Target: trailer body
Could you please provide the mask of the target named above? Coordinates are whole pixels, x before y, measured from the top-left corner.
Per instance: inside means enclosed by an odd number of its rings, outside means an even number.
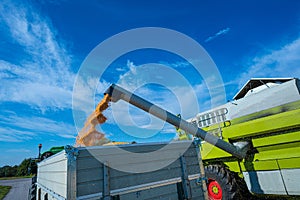
[[[38,164],[37,185],[37,200],[54,199],[76,199],[80,200],[85,199],[123,199],[127,200],[142,199],[204,199],[200,178],[199,155],[199,146],[189,141],[179,141],[181,142],[161,143],[133,144],[116,146],[78,147],[80,148],[67,147],[61,152],[44,160]],[[145,162],[140,162],[131,156],[129,159],[124,159],[128,153],[138,156],[146,155]],[[149,156],[147,154],[159,150],[161,156]],[[146,172],[133,173],[142,169]],[[165,165],[161,168],[155,169],[163,163]],[[124,171],[119,169],[127,169]]]

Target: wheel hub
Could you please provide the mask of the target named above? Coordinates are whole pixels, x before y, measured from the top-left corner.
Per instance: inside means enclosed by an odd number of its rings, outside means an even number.
[[[223,195],[222,194],[222,189],[220,185],[216,180],[210,179],[208,181],[208,186],[207,184],[209,198],[212,200],[221,200]]]

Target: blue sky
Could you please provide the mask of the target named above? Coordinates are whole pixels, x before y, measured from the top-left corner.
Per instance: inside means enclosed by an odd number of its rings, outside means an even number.
[[[171,29],[187,35],[202,45],[217,66],[224,83],[227,99],[231,99],[243,84],[251,77],[300,77],[300,2],[296,0],[252,1],[174,1],[170,3],[166,1],[104,1],[100,0],[82,1],[11,1],[3,0],[0,6],[0,117],[0,150],[2,154],[0,158],[0,166],[18,164],[25,158],[37,156],[37,145],[43,143],[43,150],[68,144],[74,144],[77,133],[72,112],[72,97],[74,81],[83,61],[96,46],[111,36],[130,29],[144,27],[159,27]],[[204,80],[187,61],[171,53],[150,49],[145,49],[124,54],[111,64],[98,82],[96,98],[84,94],[91,88],[83,88],[81,99],[94,103],[101,98],[106,87],[122,78],[124,87],[129,87],[131,79],[127,77],[130,73],[134,74],[141,65],[148,63],[159,63],[171,67],[188,79],[198,99],[199,109],[194,109],[194,103],[189,101],[189,95],[183,87],[178,90],[186,99],[184,110],[186,118],[194,116],[198,112],[210,108],[210,97]],[[130,141],[135,140],[139,142],[169,140],[174,136],[172,127],[159,122],[155,124],[163,129],[158,133],[146,132],[153,127],[147,125],[153,118],[130,106],[128,111],[133,115],[124,117],[121,102],[118,108],[120,112],[114,112],[123,117],[122,123],[133,135],[122,133],[114,118],[113,105],[107,112],[108,122],[100,128],[110,139],[120,141]],[[169,90],[158,85],[151,84],[135,91],[140,95],[175,113],[181,112],[176,95]],[[128,118],[135,122],[141,128],[132,130]],[[219,104],[227,102],[223,99],[220,99]]]

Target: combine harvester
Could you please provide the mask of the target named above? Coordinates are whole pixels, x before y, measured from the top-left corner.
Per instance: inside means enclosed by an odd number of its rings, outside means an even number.
[[[110,163],[104,162],[110,157],[123,158],[116,149],[121,148],[127,151],[138,153],[153,151],[168,145],[164,143],[148,144],[132,144],[119,146],[75,147],[67,146],[65,150],[38,164],[37,187],[37,199],[170,199],[207,199],[207,192],[210,199],[240,199],[246,196],[247,187],[252,193],[263,194],[300,195],[300,189],[297,181],[300,176],[300,139],[299,135],[300,123],[300,110],[299,79],[251,79],[235,97],[235,100],[217,108],[204,113],[199,114],[194,118],[186,121],[116,85],[112,85],[106,92],[105,103],[123,100],[175,126],[196,138],[201,138],[203,142],[200,151],[198,143],[193,142],[191,146],[173,162],[158,170],[153,171],[149,170],[159,163],[174,159],[174,155],[180,152],[189,141],[179,141],[168,144],[173,151],[163,152],[161,157],[148,160],[144,163],[136,163],[133,158],[125,162],[117,163],[117,167],[144,166],[147,173],[122,172],[110,167]],[[96,115],[90,120],[95,127],[94,119],[98,119],[98,123],[103,123],[102,110],[99,105],[95,111]],[[88,136],[83,136],[76,140],[84,144],[84,140]],[[205,166],[205,178],[202,164],[201,153]],[[95,134],[94,128],[89,134]],[[181,138],[187,136],[182,133]]]
[[[242,160],[234,158],[231,154],[206,142],[202,143],[201,152],[205,166],[206,177],[208,178],[207,186],[209,195],[211,199],[231,198],[236,197],[242,194],[246,196],[248,189],[251,193],[258,194],[293,195],[300,195],[300,186],[299,182],[300,174],[300,81],[296,78],[253,78],[246,83],[238,93],[234,96],[234,100],[211,110],[198,114],[193,119],[187,120],[213,135],[236,146],[248,149],[246,158]],[[182,133],[181,138],[185,139],[187,135]]]

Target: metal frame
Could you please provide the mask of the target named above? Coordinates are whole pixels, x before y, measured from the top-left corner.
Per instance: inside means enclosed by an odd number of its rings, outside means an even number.
[[[66,146],[65,147],[65,151],[67,158],[67,199],[76,199],[77,182],[76,178],[77,168],[77,162],[76,164],[77,157],[79,154],[79,153],[78,149],[73,147],[69,145],[68,145]]]
[[[103,200],[109,200],[111,199],[110,190],[110,179],[109,168],[109,164],[110,163],[107,162],[103,163]]]
[[[208,194],[206,182],[207,182],[207,177],[205,175],[205,171],[202,158],[201,151],[200,146],[201,148],[201,140],[199,138],[195,138],[193,142],[195,146],[197,154],[199,166],[200,173],[200,177],[198,179],[198,184],[202,184],[202,189],[204,196],[205,200],[208,200]]]
[[[183,191],[184,199],[191,199],[192,195],[191,194],[191,190],[190,183],[188,178],[188,174],[186,166],[186,161],[184,156],[182,156],[184,155],[180,156],[180,160],[182,173],[182,181]]]

